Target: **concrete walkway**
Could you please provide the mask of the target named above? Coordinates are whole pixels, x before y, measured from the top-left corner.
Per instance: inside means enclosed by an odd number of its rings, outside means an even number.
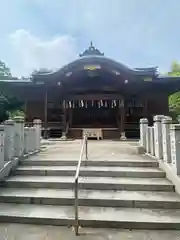
[[[99,141],[95,141],[92,140],[88,141],[88,154],[89,160],[120,160],[131,159],[138,160],[143,159],[142,156],[138,155],[138,153],[137,149],[138,143],[134,141],[130,142],[116,141],[111,140],[107,141],[105,140]],[[76,140],[72,141],[53,141],[48,144],[48,142],[46,142],[47,149],[39,154],[39,155],[32,157],[33,160],[42,158],[42,160],[78,160],[79,158],[82,144],[82,140]]]

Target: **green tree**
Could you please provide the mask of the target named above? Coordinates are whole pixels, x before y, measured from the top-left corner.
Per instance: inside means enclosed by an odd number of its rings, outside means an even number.
[[[5,78],[10,77],[12,77],[11,73],[10,68],[8,68],[6,64],[4,63],[6,62],[0,61],[0,78],[7,77]]]
[[[0,81],[0,122],[1,122],[7,119],[13,115],[17,114],[17,110],[21,110],[23,105],[23,103],[22,102],[18,100],[18,98],[13,96],[13,89],[11,88],[9,83],[5,81]],[[17,80],[17,78],[13,77],[12,77],[10,69],[6,65],[3,61],[0,61],[0,80]]]
[[[180,114],[180,92],[177,92],[173,94],[169,97],[169,103],[170,111],[173,117],[174,116],[176,119]],[[176,62],[173,62],[171,66],[171,71],[167,74],[170,76],[180,76],[180,63]]]

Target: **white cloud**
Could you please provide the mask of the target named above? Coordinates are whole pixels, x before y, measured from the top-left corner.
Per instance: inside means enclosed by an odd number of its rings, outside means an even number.
[[[10,35],[10,42],[12,49],[12,54],[14,54],[14,59],[13,66],[11,66],[12,73],[15,75],[29,75],[34,69],[39,68],[48,68],[52,69],[59,68],[73,60],[77,57],[76,41],[73,37],[66,35],[54,37],[49,40],[44,40],[37,37],[33,35],[29,32],[23,29],[16,31]]]

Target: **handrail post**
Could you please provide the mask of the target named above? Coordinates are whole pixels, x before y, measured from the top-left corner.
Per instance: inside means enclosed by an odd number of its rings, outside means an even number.
[[[78,204],[79,206],[78,201],[78,178],[76,178],[75,181],[75,231],[76,237],[78,235],[79,231],[79,219]]]
[[[79,186],[78,182],[79,178],[79,174],[82,158],[84,151],[85,149],[85,161],[86,159],[85,163],[86,165],[88,158],[88,140],[87,135],[84,135],[83,138],[83,142],[81,150],[80,156],[77,167],[75,176],[74,189],[74,196],[75,200],[74,202],[75,218],[75,224],[74,228],[76,236],[80,235],[79,234],[79,195],[78,197]]]
[[[85,157],[87,161],[88,159],[88,140],[86,135],[85,137]]]

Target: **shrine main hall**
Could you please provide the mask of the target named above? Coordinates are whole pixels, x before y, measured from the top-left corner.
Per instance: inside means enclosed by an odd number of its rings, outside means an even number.
[[[93,138],[98,132],[98,137],[104,139],[139,138],[139,122],[140,118],[148,118],[151,124],[154,115],[169,115],[168,100],[169,95],[180,90],[180,77],[159,76],[156,67],[148,68],[130,68],[118,62],[108,58],[91,44],[88,49],[79,55],[78,59],[68,64],[56,71],[38,71],[28,80],[20,80],[4,81],[3,84],[7,85],[16,97],[24,103],[24,109],[27,123],[32,121],[36,118],[41,119],[43,123],[43,129],[49,137],[53,137],[82,138],[84,132],[90,131]]]

